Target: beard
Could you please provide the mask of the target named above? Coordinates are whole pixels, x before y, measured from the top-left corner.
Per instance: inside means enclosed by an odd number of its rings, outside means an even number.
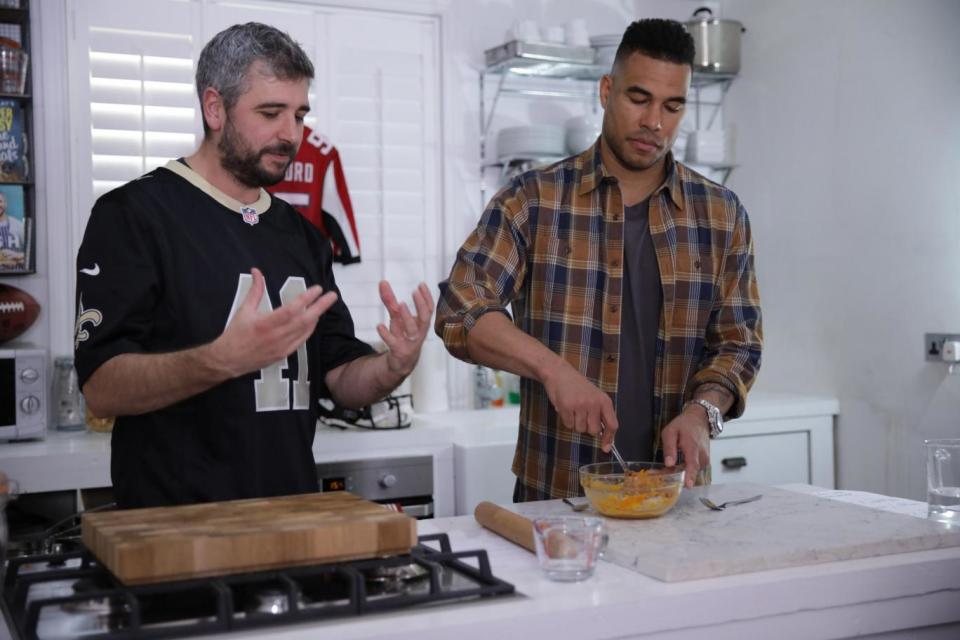
[[[624,139],[616,139],[605,131],[602,134],[602,141],[609,149],[617,160],[624,168],[634,171],[643,171],[657,164],[665,155],[667,150],[673,144],[667,144],[666,141],[661,142],[662,146],[652,157],[635,159],[628,154],[628,142]]]
[[[228,118],[224,127],[223,134],[218,144],[222,166],[232,174],[240,183],[250,187],[260,187],[271,186],[283,180],[287,166],[277,172],[273,172],[263,167],[261,163],[262,156],[269,154],[287,155],[292,163],[297,151],[295,144],[281,143],[263,148],[258,151],[251,149]]]

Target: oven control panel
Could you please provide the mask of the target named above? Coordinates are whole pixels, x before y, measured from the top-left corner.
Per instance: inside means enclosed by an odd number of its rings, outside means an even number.
[[[376,501],[393,500],[399,501],[407,498],[433,496],[433,458],[429,455],[424,456],[407,456],[343,461],[327,463],[320,463],[316,465],[321,492],[340,491],[348,491],[363,498]]]

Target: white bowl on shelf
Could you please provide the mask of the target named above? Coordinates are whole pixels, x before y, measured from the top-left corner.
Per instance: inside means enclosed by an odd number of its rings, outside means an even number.
[[[596,51],[595,65],[603,67],[611,67],[615,58],[616,52],[622,39],[622,34],[604,34],[591,37],[590,44]]]
[[[693,131],[687,136],[684,154],[684,163],[715,167],[726,167],[735,163],[735,133],[733,128]]]

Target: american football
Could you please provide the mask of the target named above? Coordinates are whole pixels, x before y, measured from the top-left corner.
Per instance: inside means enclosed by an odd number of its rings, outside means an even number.
[[[18,288],[0,283],[0,344],[15,339],[27,330],[36,320],[40,312],[40,306],[30,294]]]

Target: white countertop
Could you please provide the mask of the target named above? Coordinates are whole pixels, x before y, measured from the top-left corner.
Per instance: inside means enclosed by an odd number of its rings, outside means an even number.
[[[592,578],[581,583],[557,583],[542,577],[534,555],[480,527],[470,515],[418,523],[421,534],[447,532],[454,550],[487,549],[494,575],[515,585],[517,595],[472,602],[327,621],[219,636],[226,639],[269,637],[274,640],[304,640],[320,636],[348,639],[372,638],[485,640],[526,636],[538,638],[708,638],[715,640],[754,638],[800,639],[839,638],[911,629],[928,625],[949,625],[923,638],[960,638],[960,548],[915,552],[668,584],[603,561]],[[927,506],[921,503],[865,493],[821,490],[803,484],[782,487],[923,518]],[[913,631],[886,637],[913,638]]]
[[[325,462],[396,455],[417,455],[425,453],[446,458],[454,443],[497,441],[515,441],[520,407],[513,406],[499,409],[450,411],[415,415],[410,429],[378,431],[356,429],[342,430],[320,426],[312,446],[317,462]],[[50,431],[44,440],[0,443],[0,470],[19,483],[20,491],[24,493],[93,488],[110,486],[110,435],[90,432],[62,432]],[[837,414],[838,401],[832,397],[777,393],[751,393],[744,416],[730,424],[758,420]]]
[[[533,554],[480,527],[471,515],[418,522],[420,534],[447,532],[454,551],[486,549],[494,575],[516,586],[516,595],[356,617],[350,617],[206,637],[230,639],[312,640],[317,637],[362,638],[489,640],[522,637],[595,639],[652,638],[709,638],[713,640],[739,640],[757,638],[812,640],[884,634],[882,638],[960,638],[960,547],[905,553],[673,583],[662,582],[608,562],[600,562],[594,577],[579,583],[555,583],[543,577]],[[867,493],[819,489],[806,485],[786,485],[779,487],[911,516],[925,517],[926,504]],[[7,638],[8,630],[0,625],[0,640]]]

